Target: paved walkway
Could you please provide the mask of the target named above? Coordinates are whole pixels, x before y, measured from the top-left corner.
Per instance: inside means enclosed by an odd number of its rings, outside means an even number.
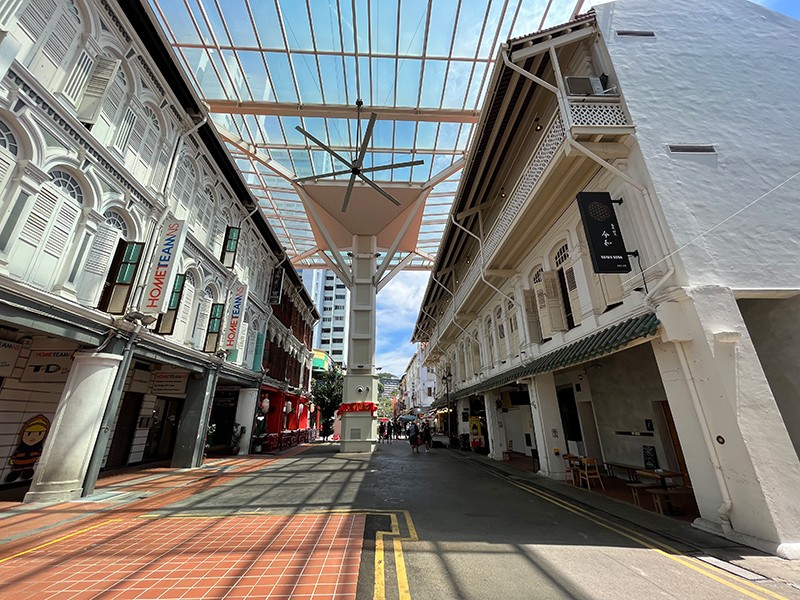
[[[430,453],[412,454],[407,442],[379,445],[374,454],[342,454],[334,444],[315,443],[278,455],[213,460],[197,470],[142,469],[101,479],[95,495],[82,501],[49,506],[15,504],[0,510],[0,599],[224,598],[317,599],[512,599],[636,598],[771,599],[800,598],[800,566],[738,546],[667,518],[561,483],[540,478],[467,452],[435,448]]]

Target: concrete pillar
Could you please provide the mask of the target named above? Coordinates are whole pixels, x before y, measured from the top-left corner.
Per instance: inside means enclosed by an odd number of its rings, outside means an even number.
[[[344,379],[343,403],[361,402],[370,402],[377,403],[378,383],[375,361],[376,333],[376,302],[377,290],[373,278],[376,272],[376,259],[377,249],[375,236],[355,235],[354,240],[354,252],[351,265],[353,280],[351,292],[350,322],[349,327],[350,345],[348,351],[348,372]],[[348,438],[349,451],[370,451],[374,449],[372,428],[365,425],[352,428],[348,431],[360,431],[364,444]],[[343,432],[342,437],[348,436],[348,432]]]
[[[235,421],[247,428],[239,443],[239,455],[243,455],[248,454],[251,445],[256,407],[259,395],[259,388],[243,388],[239,391]]]
[[[172,468],[190,468],[197,467],[202,464],[208,420],[218,377],[218,369],[206,369],[199,377],[194,373],[190,375],[186,392],[186,397],[179,422],[176,437],[176,443],[171,464]]]
[[[492,390],[485,393],[484,399],[487,424],[487,435],[489,440],[490,452],[487,457],[497,460],[502,460],[502,453],[506,448],[506,441],[503,428],[501,430],[500,417],[496,404],[500,397],[499,392]]]
[[[42,456],[37,466],[29,492],[25,495],[25,502],[61,502],[81,497],[84,481],[106,407],[122,357],[118,354],[77,352],[54,417],[51,430],[45,443]]]
[[[682,444],[684,431],[700,430],[686,440],[692,447],[684,449],[694,486],[701,486],[705,522],[714,522],[728,538],[789,558],[800,559],[800,515],[796,508],[797,491],[800,487],[800,463],[732,292],[726,288],[711,286],[689,290],[691,295],[680,302],[669,302],[659,307],[657,313],[664,327],[663,341],[673,342],[678,365],[663,375],[685,386],[694,412],[680,411],[675,420]],[[692,471],[701,465],[700,478],[708,478],[706,461],[711,463],[714,483],[697,481]],[[706,506],[716,495],[709,490],[716,483],[721,503],[713,515]],[[661,352],[659,367],[668,366]],[[668,397],[672,408],[675,392]],[[695,452],[702,453],[700,458],[692,456]]]
[[[539,448],[540,469],[543,474],[552,478],[564,478],[564,462],[561,455],[567,452],[566,442],[564,435],[560,414],[554,378],[552,373],[544,373],[534,377],[528,385],[528,389],[531,402],[535,434]]]

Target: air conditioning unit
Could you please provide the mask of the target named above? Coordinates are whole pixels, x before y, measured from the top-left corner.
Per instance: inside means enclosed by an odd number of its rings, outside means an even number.
[[[600,77],[585,77],[569,76],[565,78],[568,95],[580,96],[597,95],[603,95],[605,91]]]

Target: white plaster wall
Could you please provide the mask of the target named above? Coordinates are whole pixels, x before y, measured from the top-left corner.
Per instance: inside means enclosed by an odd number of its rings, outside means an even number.
[[[787,299],[739,299],[738,304],[765,374],[796,452],[800,456],[800,372],[797,367],[797,346],[800,339],[800,296]]]
[[[795,118],[800,90],[800,22],[743,0],[623,0],[595,7],[620,85],[637,129],[637,137],[665,215],[677,245],[682,246],[800,171],[800,154],[797,150],[800,133],[800,120]],[[800,186],[799,176],[682,252],[690,282],[718,284],[736,288],[800,287],[800,221],[785,216],[795,213]],[[716,155],[670,155],[665,145],[670,144],[715,144]],[[655,38],[616,36],[617,29],[655,31]]]
[[[666,402],[667,398],[650,344],[643,344],[607,356],[592,362],[585,380],[589,383],[600,440],[606,461],[644,465],[642,445],[655,446],[660,468],[677,468],[667,430],[656,429],[653,436],[631,435],[617,435],[616,431],[646,432],[645,419],[652,419],[654,424],[662,422],[653,402]]]

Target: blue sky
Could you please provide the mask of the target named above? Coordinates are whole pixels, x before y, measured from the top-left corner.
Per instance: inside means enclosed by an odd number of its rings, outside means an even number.
[[[429,272],[400,272],[377,296],[377,343],[376,347],[377,363],[385,372],[391,372],[399,376],[402,375],[415,351],[415,347],[409,342],[417,317],[422,298],[428,282]],[[756,3],[780,13],[800,19],[800,0],[760,0]]]

